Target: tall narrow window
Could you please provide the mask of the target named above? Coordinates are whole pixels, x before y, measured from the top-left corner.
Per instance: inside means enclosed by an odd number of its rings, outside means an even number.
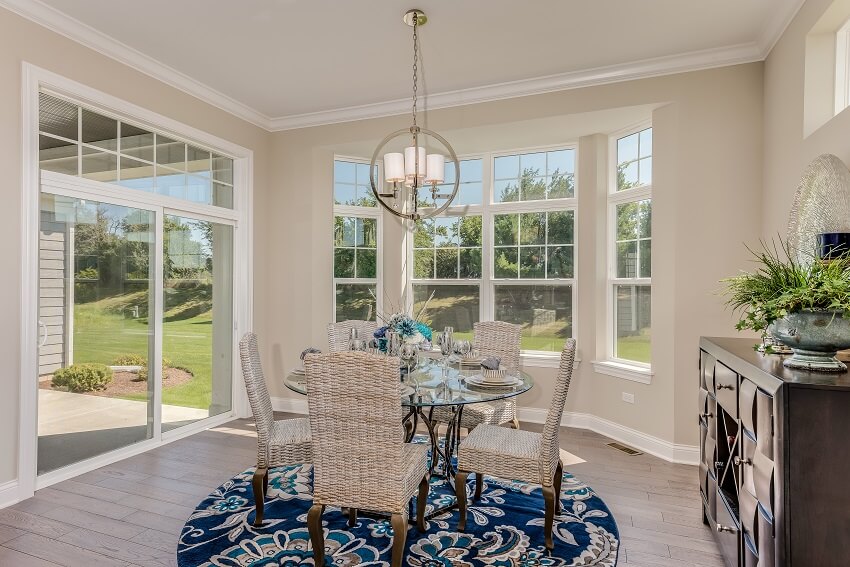
[[[651,219],[652,175],[652,128],[646,129],[617,138],[614,146],[615,160],[614,182],[609,196],[610,237],[611,247],[609,266],[609,277],[611,324],[611,338],[609,355],[613,360],[632,365],[649,367],[651,360],[651,278],[652,226]]]
[[[369,174],[369,165],[352,160],[336,159],[334,163],[334,222],[333,235],[334,257],[333,273],[334,283],[334,317],[337,322],[350,319],[361,320],[375,320],[381,297],[380,272],[381,263],[380,258],[381,216],[370,187]]]

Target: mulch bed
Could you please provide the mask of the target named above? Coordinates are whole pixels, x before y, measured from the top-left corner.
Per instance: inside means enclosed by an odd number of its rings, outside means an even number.
[[[126,371],[114,371],[113,379],[104,390],[84,392],[89,395],[109,397],[123,396],[129,394],[140,394],[148,392],[148,381],[139,380],[137,373]],[[176,368],[166,368],[163,378],[163,388],[178,386],[187,383],[193,378],[192,374],[184,370]],[[51,378],[39,382],[39,388],[48,390],[67,391],[66,387],[53,387]]]

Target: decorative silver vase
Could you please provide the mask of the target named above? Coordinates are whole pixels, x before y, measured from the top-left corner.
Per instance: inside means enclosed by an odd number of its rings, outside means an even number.
[[[841,311],[817,310],[802,310],[787,315],[784,319],[774,322],[769,328],[770,333],[792,349],[794,354],[783,362],[784,366],[794,369],[828,372],[843,372],[847,370],[847,366],[836,358],[837,351],[850,348],[850,319],[845,319]]]

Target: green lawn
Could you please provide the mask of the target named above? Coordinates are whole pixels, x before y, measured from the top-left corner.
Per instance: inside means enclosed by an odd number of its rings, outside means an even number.
[[[111,364],[118,355],[133,353],[148,357],[149,328],[147,318],[126,318],[122,313],[122,306],[131,305],[136,298],[143,302],[145,291],[109,297],[102,300],[75,305],[74,318],[74,361]],[[211,404],[212,388],[211,371],[212,341],[212,323],[210,310],[180,319],[180,312],[185,313],[185,304],[179,308],[165,313],[163,345],[163,355],[174,366],[189,370],[194,376],[192,380],[180,386],[170,387],[165,383],[163,389],[163,404],[206,409]],[[146,400],[145,394],[125,395],[126,399]]]
[[[639,362],[650,363],[651,337],[648,335],[635,335],[637,336],[622,337],[617,340],[617,358],[625,359]]]

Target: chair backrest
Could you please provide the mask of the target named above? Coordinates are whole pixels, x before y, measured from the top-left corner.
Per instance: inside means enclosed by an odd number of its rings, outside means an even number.
[[[572,338],[566,340],[561,355],[558,372],[556,378],[555,390],[552,397],[542,433],[541,456],[540,460],[541,468],[541,480],[543,484],[551,483],[551,475],[560,453],[559,434],[562,416],[573,372],[576,350],[576,340]]]
[[[520,358],[521,326],[501,321],[488,321],[475,323],[474,328],[473,349],[479,351],[482,356],[497,356],[501,358],[501,367],[510,372],[518,372],[520,365]]]
[[[258,437],[258,465],[266,465],[266,448],[274,421],[272,405],[264,375],[259,354],[256,334],[248,331],[239,342],[239,349],[243,375],[253,415],[255,420]]]
[[[399,358],[347,351],[338,353],[312,354],[305,356],[310,427],[313,447],[314,485],[314,502],[328,505],[379,510],[395,509],[402,499],[403,439],[399,432],[402,415]]]
[[[329,324],[327,330],[329,352],[340,352],[347,351],[349,346],[350,333],[352,328],[358,329],[360,338],[368,341],[379,327],[378,323],[374,321],[352,320],[348,320]]]

